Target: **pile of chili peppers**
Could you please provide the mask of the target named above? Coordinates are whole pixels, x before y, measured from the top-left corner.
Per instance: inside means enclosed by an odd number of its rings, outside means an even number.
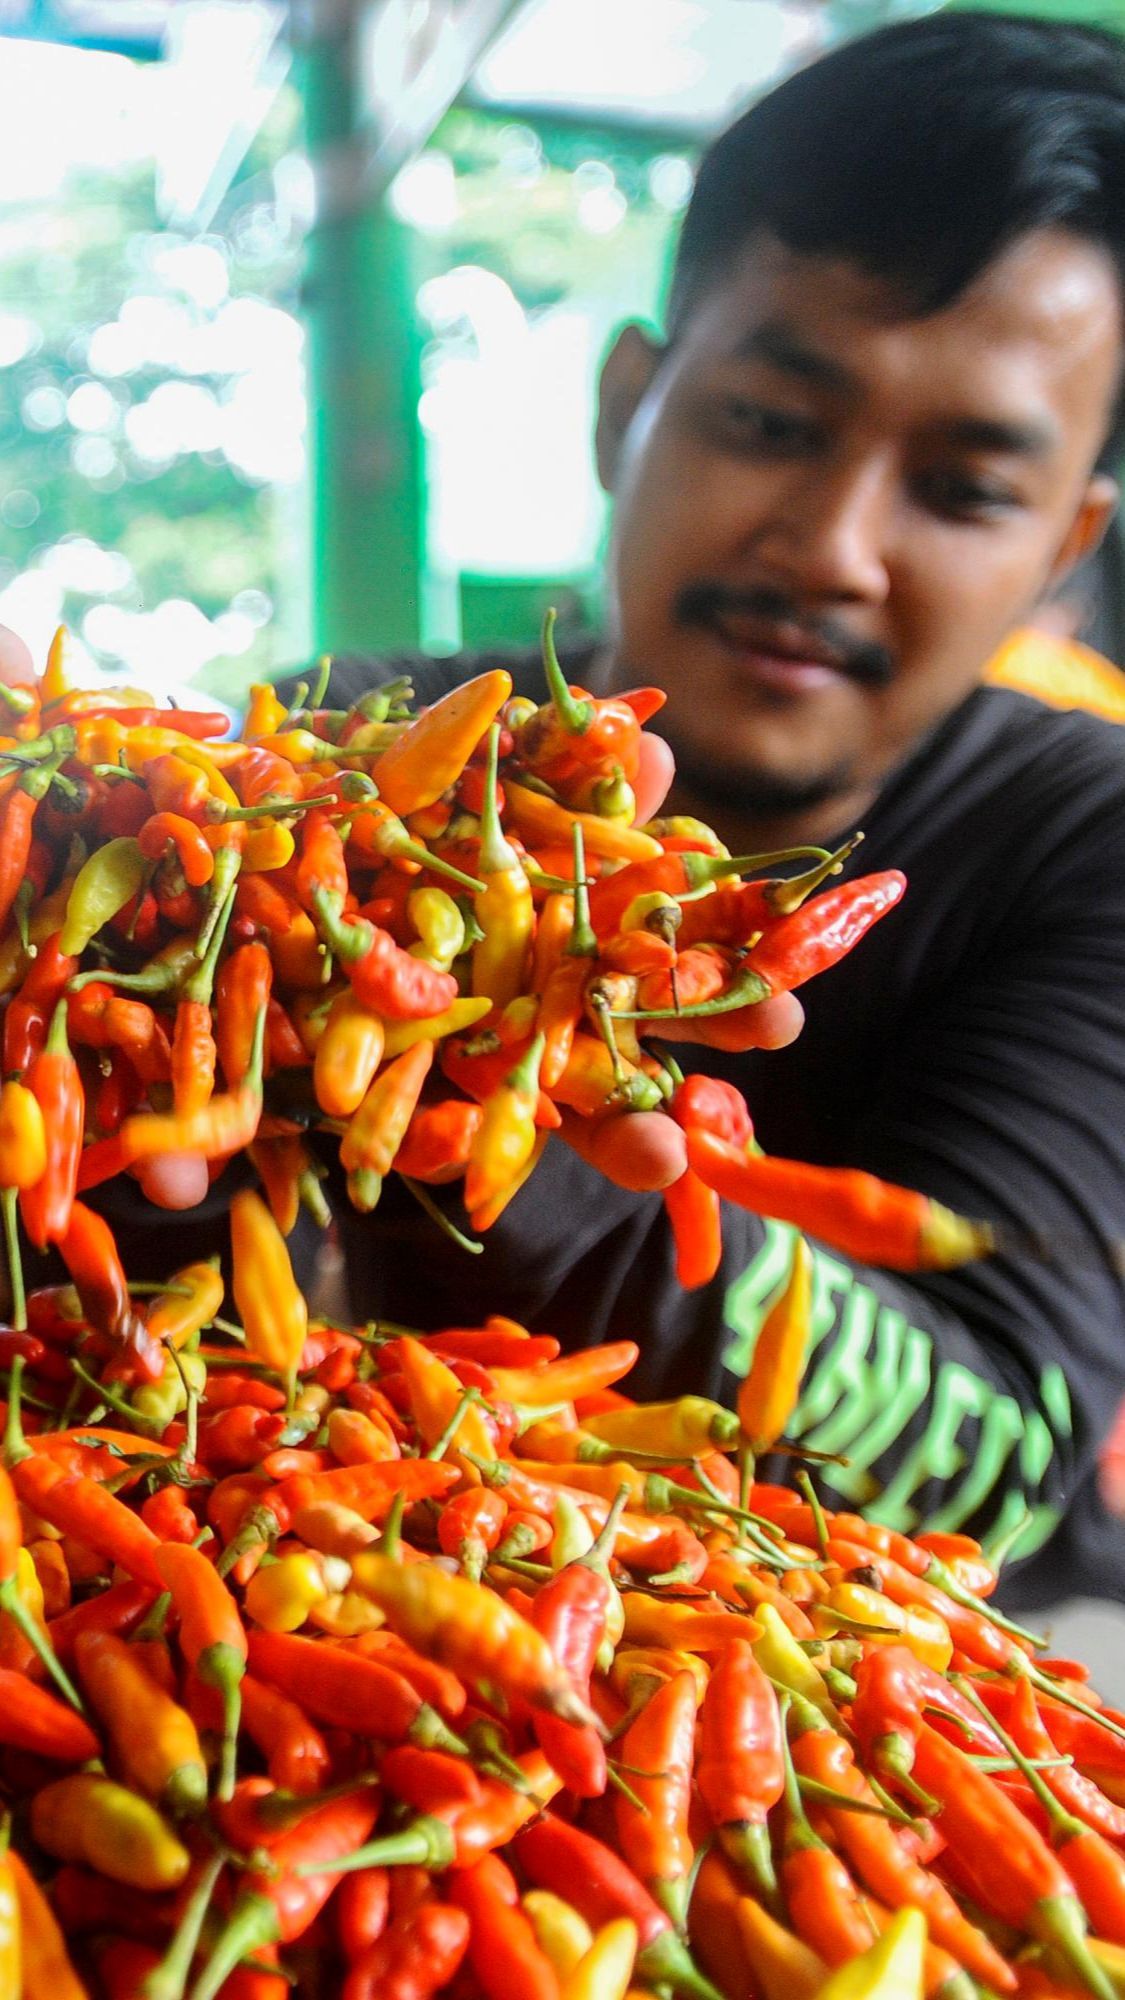
[[[502,1214],[568,1113],[621,1129],[637,1112],[665,1112],[685,1128],[689,1168],[665,1194],[684,1285],[706,1284],[721,1264],[720,1196],[792,1223],[860,1258],[907,1268],[957,1262],[991,1248],[991,1231],[867,1175],[767,1158],[755,1144],[750,1115],[736,1090],[682,1074],[659,1036],[793,990],[838,961],[902,896],[898,871],[835,882],[852,849],[732,858],[706,826],[683,817],[633,825],[642,728],[664,699],[652,688],[598,700],[565,682],[546,624],[544,704],[513,696],[509,674],[491,670],[413,715],[403,681],[379,688],[343,711],[324,707],[330,664],[287,710],[270,686],[256,686],[237,739],[225,715],[156,708],[134,691],[70,688],[61,634],[36,688],[0,690],[0,998],[4,997],[0,1191],[10,1247],[20,1224],[35,1248],[57,1247],[87,1299],[91,1321],[129,1356],[145,1349],[103,1230],[77,1196],[123,1173],[147,1190],[166,1155],[192,1163],[201,1195],[234,1155],[249,1152],[275,1219],[288,1234],[303,1202],[327,1219],[307,1137],[335,1133],[352,1202],[371,1211],[391,1170],[468,1246]],[[458,1181],[470,1237],[428,1189]],[[797,877],[771,871],[809,862]]]
[[[382,1323],[351,1331],[309,1318],[278,1227],[259,1194],[244,1189],[233,1201],[233,1310],[211,1263],[128,1291],[129,1348],[108,1337],[91,1300],[68,1286],[33,1291],[20,1327],[0,1333],[6,1377],[0,1497],[0,1995],[10,2000],[284,2000],[288,1991],[353,2000],[663,2000],[972,2000],[973,1994],[1108,2000],[1125,1990],[1125,1718],[1102,1705],[1075,1664],[1041,1657],[1041,1643],[992,1608],[996,1561],[961,1534],[903,1535],[822,1506],[806,1473],[793,1491],[755,1478],[755,1455],[776,1446],[792,1408],[811,1317],[811,1259],[801,1239],[733,1411],[700,1397],[636,1406],[619,1388],[638,1352],[627,1340],[565,1357],[554,1339],[501,1318],[426,1334]]]

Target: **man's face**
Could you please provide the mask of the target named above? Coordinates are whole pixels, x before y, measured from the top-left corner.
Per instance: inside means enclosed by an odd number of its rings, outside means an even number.
[[[632,329],[607,364],[599,438],[600,469],[616,500],[611,562],[611,640],[616,681],[653,680],[668,691],[662,723],[692,789],[768,818],[858,808],[919,737],[975,685],[989,656],[1057,574],[1094,543],[1113,502],[1112,482],[1089,475],[1110,416],[1121,362],[1122,313],[1114,269],[1099,248],[1061,230],[1025,236],[942,311],[910,317],[887,286],[849,263],[795,254],[769,238],[749,243],[693,310],[673,346],[658,351]]]

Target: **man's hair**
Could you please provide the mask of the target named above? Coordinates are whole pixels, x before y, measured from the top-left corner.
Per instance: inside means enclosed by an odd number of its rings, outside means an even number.
[[[843,257],[901,288],[907,310],[922,316],[951,302],[1016,239],[1034,229],[1062,227],[1101,246],[1114,262],[1125,309],[1125,41],[1108,31],[970,11],[900,24],[852,41],[797,72],[751,108],[713,144],[702,161],[682,230],[669,294],[668,329],[673,342],[699,301],[750,237],[764,231],[802,254]],[[1121,446],[1124,411],[1119,405],[1103,461]]]

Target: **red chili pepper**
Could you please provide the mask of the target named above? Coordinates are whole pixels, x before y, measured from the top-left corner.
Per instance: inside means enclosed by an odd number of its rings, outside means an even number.
[[[595,1931],[620,1916],[635,1922],[640,1940],[635,1976],[647,1986],[665,1984],[707,2000],[721,2000],[716,1990],[698,1973],[686,1949],[672,1927],[671,1920],[622,1858],[595,1837],[547,1812],[516,1836],[515,1853],[521,1868],[535,1885],[548,1889],[574,1906]]]
[[[449,1895],[469,1919],[469,1961],[487,2000],[559,2000],[559,1982],[553,1966],[539,1945],[531,1922],[521,1908],[515,1882],[508,1868],[494,1855],[489,1855],[470,1868],[458,1870],[448,1877]]]
[[[689,1129],[687,1133],[688,1165],[722,1197],[756,1213],[785,1221],[862,1262],[902,1270],[944,1269],[988,1254],[995,1242],[990,1227],[959,1216],[923,1194],[885,1182],[865,1172],[749,1154],[700,1129]]]
[[[473,1140],[482,1123],[483,1113],[480,1105],[459,1099],[448,1099],[440,1102],[419,1105],[413,1115],[395,1159],[396,1171],[409,1178],[431,1184],[442,1184],[458,1177],[467,1166]]]
[[[620,1793],[615,1802],[617,1832],[626,1860],[680,1927],[686,1919],[687,1890],[694,1856],[688,1823],[693,1777],[693,1755],[698,1693],[695,1675],[684,1669],[657,1687],[622,1740],[622,1758],[631,1768],[631,1785],[641,1805]]]
[[[422,1813],[454,1813],[466,1806],[480,1806],[485,1796],[483,1784],[471,1765],[463,1759],[405,1743],[387,1751],[380,1764],[380,1778],[392,1797]]]
[[[438,1542],[443,1552],[457,1560],[463,1573],[479,1581],[490,1551],[496,1547],[505,1525],[507,1508],[500,1496],[485,1487],[467,1489],[446,1501],[438,1518]]]
[[[719,1196],[688,1168],[680,1177],[663,1190],[663,1200],[674,1243],[676,1277],[683,1290],[697,1289],[709,1283],[716,1275],[722,1262],[722,1228]]]
[[[20,1215],[31,1242],[40,1250],[60,1241],[66,1234],[70,1222],[82,1144],[85,1101],[80,1075],[67,1040],[65,1002],[58,1002],[45,1043],[27,1071],[26,1082],[43,1111],[48,1162],[43,1177],[33,1188],[20,1191]]]
[[[78,960],[59,951],[61,929],[42,944],[20,987],[9,1003],[4,1020],[3,1063],[5,1074],[24,1074],[45,1045],[49,1025],[69,981],[78,970]]]
[[[4,927],[26,872],[31,850],[33,825],[38,804],[45,795],[57,767],[50,762],[45,768],[29,770],[19,777],[0,809],[0,927]]]
[[[894,1827],[875,1814],[825,1806],[833,1836],[867,1887],[890,1908],[915,1907],[923,1910],[931,1939],[951,1953],[975,1978],[996,1992],[1011,1993],[1017,1985],[1015,1974],[983,1932],[967,1920],[947,1888],[911,1854]],[[794,1703],[799,1730],[792,1750],[799,1773],[859,1805],[878,1806],[876,1796],[856,1766],[849,1744],[806,1703]]]
[[[26,1673],[0,1666],[0,1742],[48,1759],[71,1763],[85,1762],[100,1755],[98,1740],[87,1723],[68,1706],[31,1680]]]
[[[34,1455],[14,1465],[12,1477],[21,1501],[43,1520],[73,1536],[125,1570],[138,1581],[158,1591],[164,1586],[154,1558],[161,1544],[133,1511],[91,1478],[70,1476],[45,1456]]]
[[[918,1734],[926,1715],[938,1728],[954,1730],[957,1741],[980,1753],[996,1755],[1000,1744],[985,1722],[946,1678],[921,1662],[906,1646],[868,1647],[855,1668],[857,1692],[852,1708],[851,1723],[870,1765],[901,1780],[911,1773]],[[943,1714],[953,1718],[949,1724],[942,1723]]]
[[[372,1868],[348,1875],[339,1887],[334,1904],[337,1932],[345,1958],[350,1966],[376,1944],[385,1932],[389,1913],[389,1875],[386,1869]]]
[[[175,856],[185,881],[191,888],[201,887],[211,880],[214,869],[214,856],[201,828],[192,820],[168,810],[154,814],[144,822],[137,836],[141,852],[152,862],[162,861],[170,854]]]
[[[464,1910],[434,1899],[396,1919],[383,1936],[353,1963],[342,1988],[341,2000],[425,2000],[449,1986],[461,1964],[469,1941],[470,1923]]]
[[[59,1251],[74,1284],[85,1315],[91,1327],[109,1340],[114,1351],[115,1372],[124,1371],[152,1381],[159,1378],[163,1365],[163,1349],[149,1337],[143,1319],[134,1311],[113,1233],[103,1218],[80,1202],[74,1200],[65,1232],[58,1239]]]
[[[331,895],[317,883],[309,894],[322,937],[337,955],[360,1001],[389,1020],[425,1019],[444,1013],[458,995],[457,981],[451,974],[439,971],[399,946],[388,932],[362,918],[348,921],[336,911]]]
[[[744,1097],[734,1086],[719,1079],[699,1074],[686,1076],[676,1088],[668,1104],[669,1113],[683,1129],[697,1129],[709,1132],[733,1145],[745,1147],[753,1137],[753,1124]]]
[[[1109,1800],[1095,1783],[1070,1764],[1058,1762],[1058,1749],[1040,1714],[1030,1680],[1022,1679],[1015,1682],[1012,1702],[1005,1723],[1020,1750],[1029,1757],[1041,1760],[1040,1776],[1059,1803],[1077,1819],[1112,1841],[1125,1839],[1125,1809]]]
[[[557,1661],[567,1670],[584,1703],[590,1704],[590,1679],[603,1638],[612,1594],[608,1581],[599,1569],[583,1561],[570,1562],[535,1594],[530,1620],[548,1643]],[[542,1711],[533,1715],[536,1737],[556,1772],[574,1795],[584,1798],[600,1797],[607,1785],[606,1751],[600,1736],[592,1726],[569,1723]],[[613,1538],[615,1523],[610,1525],[609,1540]]]
[[[331,1761],[324,1736],[307,1717],[302,1706],[262,1680],[247,1673],[241,1682],[242,1720],[249,1736],[266,1760],[271,1779],[280,1789],[303,1795],[318,1792],[324,1785]]]
[[[716,1826],[722,1847],[729,1859],[749,1873],[764,1901],[777,1907],[777,1886],[766,1816],[784,1795],[785,1775],[781,1719],[776,1694],[748,1643],[735,1642],[722,1651],[713,1665],[700,1713],[696,1786]]]
[[[419,1695],[403,1675],[375,1661],[295,1634],[254,1631],[248,1636],[250,1671],[304,1706],[315,1717],[333,1723],[345,1715],[352,1731],[388,1742],[409,1741],[442,1745],[450,1734],[438,1715]]]
[[[74,1606],[48,1624],[48,1635],[56,1654],[68,1666],[73,1664],[75,1644],[80,1633],[90,1630],[110,1632],[122,1636],[132,1632],[149,1610],[159,1587],[131,1581],[114,1586]]]
[[[141,1519],[161,1542],[190,1545],[199,1533],[199,1521],[183,1488],[172,1484],[158,1488],[143,1501],[139,1510]]]
[[[310,915],[316,912],[313,891],[316,886],[333,899],[341,910],[348,899],[350,887],[343,840],[335,824],[322,810],[311,810],[304,815],[301,839],[301,857],[296,871],[295,886],[298,899]]]

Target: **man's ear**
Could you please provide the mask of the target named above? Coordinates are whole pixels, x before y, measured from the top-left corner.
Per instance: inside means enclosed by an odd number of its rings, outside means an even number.
[[[612,493],[615,487],[621,450],[625,435],[660,363],[664,350],[658,342],[636,325],[628,325],[618,336],[604,365],[600,381],[598,417],[595,432],[595,455],[599,479],[607,492]]]
[[[1095,551],[1102,538],[1118,504],[1119,490],[1117,481],[1109,474],[1096,472],[1091,476],[1072,525],[1051,569],[1047,589],[1053,589],[1075,568]]]

